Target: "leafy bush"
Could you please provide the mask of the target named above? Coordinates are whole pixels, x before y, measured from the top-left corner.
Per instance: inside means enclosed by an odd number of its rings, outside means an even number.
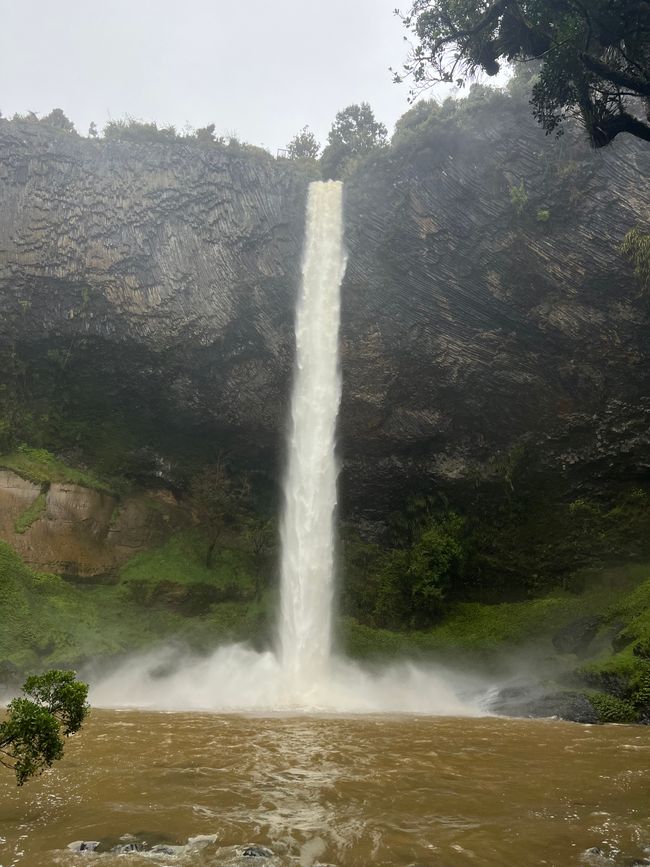
[[[528,195],[526,190],[524,180],[522,180],[519,185],[512,185],[509,189],[510,201],[518,217],[522,215],[528,203]]]
[[[600,722],[605,723],[631,723],[636,721],[638,717],[637,711],[632,703],[601,692],[592,692],[588,694],[589,700],[597,712]]]
[[[406,520],[409,527],[393,528],[394,545],[388,549],[347,539],[342,550],[348,566],[343,598],[346,613],[354,615],[373,626],[396,628],[404,627],[419,628],[432,622],[442,613],[448,590],[460,573],[465,553],[463,545],[464,520],[454,513],[436,510],[428,500],[414,500],[403,516],[396,516],[395,521]]]
[[[173,125],[158,127],[157,122],[147,122],[128,116],[123,119],[111,120],[106,124],[103,130],[103,137],[108,140],[130,141],[142,143],[167,143],[182,140]]]

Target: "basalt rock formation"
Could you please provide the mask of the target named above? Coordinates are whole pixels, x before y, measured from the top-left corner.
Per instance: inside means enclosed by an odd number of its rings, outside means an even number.
[[[523,461],[532,471],[557,474],[579,487],[642,478],[650,465],[648,303],[619,249],[624,234],[637,224],[647,230],[650,149],[624,139],[595,154],[570,134],[561,142],[543,136],[520,103],[503,96],[497,110],[489,102],[463,121],[453,119],[365,160],[346,187],[346,234],[349,256],[343,289],[342,366],[344,384],[340,429],[345,511],[378,520],[422,480],[463,488]],[[263,154],[214,146],[89,141],[31,124],[0,121],[0,347],[15,399],[32,404],[30,419],[48,415],[50,429],[71,438],[67,424],[77,423],[80,442],[88,430],[131,428],[119,447],[132,472],[142,467],[173,482],[189,450],[228,450],[246,464],[273,476],[279,473],[293,355],[293,310],[299,279],[307,177],[296,165]]]
[[[62,387],[69,414],[83,418],[91,405],[99,422],[150,423],[140,440],[128,443],[130,450],[155,445],[161,432],[176,431],[180,439],[199,427],[216,440],[232,440],[240,449],[277,450],[291,361],[292,311],[299,270],[306,179],[264,154],[234,153],[230,149],[95,142],[45,131],[38,124],[0,122],[0,295],[2,302],[0,341],[29,368],[28,400],[47,405],[49,391]],[[142,455],[136,461],[164,463],[159,455]]]
[[[380,487],[374,503],[384,503],[405,477],[436,480],[450,484],[512,471],[515,462],[558,475],[583,488],[646,475],[649,459],[648,303],[619,250],[624,234],[637,224],[648,226],[650,151],[629,141],[595,154],[577,137],[570,142],[545,139],[522,110],[504,99],[497,107],[478,109],[469,129],[447,124],[432,136],[379,156],[356,177],[348,190],[350,258],[344,294],[344,395],[342,422],[346,456],[356,478],[370,475]]]

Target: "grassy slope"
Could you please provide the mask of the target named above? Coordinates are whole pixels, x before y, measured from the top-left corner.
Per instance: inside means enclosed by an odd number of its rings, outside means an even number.
[[[128,563],[117,585],[85,586],[73,585],[57,576],[35,572],[29,569],[6,543],[0,542],[0,607],[3,619],[0,635],[0,659],[15,663],[22,671],[55,666],[75,666],[92,657],[105,658],[148,647],[173,638],[197,650],[206,649],[226,640],[242,640],[263,630],[264,602],[253,597],[251,577],[245,575],[239,551],[224,551],[211,572],[202,566],[202,547],[191,538],[182,537],[171,541],[165,548],[138,556]],[[172,595],[158,603],[142,597],[142,584],[154,586],[174,576],[174,586],[209,583],[226,588],[235,574],[249,590],[237,599],[207,603],[200,614],[190,617],[175,609]]]
[[[579,595],[560,592],[529,601],[486,605],[472,603],[455,605],[439,625],[426,631],[401,633],[369,628],[349,619],[343,622],[340,638],[347,653],[362,658],[390,658],[402,653],[419,654],[433,653],[439,658],[490,668],[509,655],[536,647],[548,658],[553,657],[568,670],[563,683],[583,690],[590,699],[603,722],[631,722],[650,715],[650,564],[638,564],[613,571],[625,575],[627,586],[622,590],[608,581],[594,582],[591,590]],[[599,633],[592,643],[596,656],[582,663],[572,654],[559,655],[550,641],[557,630],[577,619],[592,614],[604,617]],[[608,570],[603,570],[603,578],[608,579]]]

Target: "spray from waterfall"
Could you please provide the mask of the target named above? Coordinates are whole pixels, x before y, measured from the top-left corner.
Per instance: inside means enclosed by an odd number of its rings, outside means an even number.
[[[291,409],[288,468],[285,483],[285,506],[281,529],[282,550],[279,637],[280,660],[288,693],[297,699],[308,687],[327,678],[331,654],[331,621],[334,587],[334,514],[336,503],[336,483],[335,434],[341,387],[338,359],[340,304],[340,286],[345,268],[343,244],[342,183],[332,181],[324,183],[312,183],[309,190],[302,287],[296,311],[296,362]]]
[[[341,388],[338,357],[340,305],[340,286],[345,269],[341,182],[312,182],[309,190],[302,284],[296,311],[296,356],[282,525],[281,598],[276,652],[258,653],[240,644],[219,647],[206,657],[189,657],[169,647],[130,660],[91,689],[91,704],[106,707],[146,707],[167,710],[321,710],[343,712],[410,712],[440,714],[476,715],[484,712],[476,698],[484,686],[468,676],[444,672],[434,665],[418,666],[406,660],[371,672],[332,652],[332,613],[334,590],[334,518],[336,499],[335,431]]]

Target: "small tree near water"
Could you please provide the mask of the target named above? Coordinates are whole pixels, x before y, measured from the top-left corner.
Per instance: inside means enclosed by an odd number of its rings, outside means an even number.
[[[23,686],[24,696],[13,699],[9,704],[7,717],[0,725],[0,763],[15,772],[17,784],[21,787],[29,778],[41,773],[64,755],[64,738],[78,731],[90,710],[87,703],[88,685],[77,680],[74,671],[51,670],[44,674],[28,677]]]

